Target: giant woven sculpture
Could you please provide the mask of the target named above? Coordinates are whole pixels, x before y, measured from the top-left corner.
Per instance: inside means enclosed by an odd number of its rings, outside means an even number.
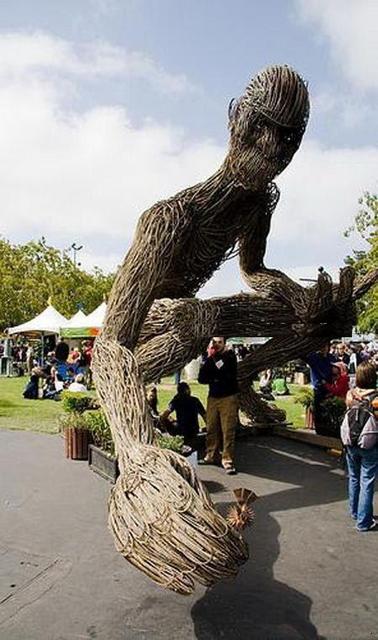
[[[196,581],[208,586],[220,579],[234,576],[249,554],[243,539],[214,508],[207,491],[188,462],[183,457],[155,446],[153,427],[146,401],[145,384],[182,367],[205,347],[211,335],[266,335],[274,338],[240,365],[241,406],[253,420],[282,420],[281,412],[263,403],[251,389],[251,378],[258,370],[304,354],[323,342],[326,335],[337,334],[341,326],[349,325],[353,318],[353,301],[370,283],[363,283],[353,289],[353,273],[347,268],[337,289],[326,274],[322,274],[317,287],[305,290],[281,273],[264,269],[263,260],[271,216],[278,200],[278,190],[270,181],[287,166],[300,144],[309,114],[309,104],[306,86],[296,72],[285,66],[269,67],[251,81],[242,97],[229,108],[230,145],[226,158],[217,172],[207,180],[153,206],[141,216],[133,243],[119,271],[110,297],[104,328],[96,343],[94,362],[94,376],[101,402],[109,420],[119,460],[120,475],[110,497],[109,520],[118,551],[160,585],[185,594],[192,592]],[[197,291],[235,250],[239,252],[242,272],[253,293],[205,301],[193,298]]]

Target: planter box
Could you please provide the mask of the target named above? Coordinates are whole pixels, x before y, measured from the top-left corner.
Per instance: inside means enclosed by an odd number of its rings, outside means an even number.
[[[315,426],[315,430],[317,434],[328,437],[340,439],[340,425],[336,426],[328,423],[316,423]]]
[[[88,460],[88,448],[91,441],[91,433],[86,429],[71,427],[65,427],[64,431],[65,445],[65,454],[67,458],[75,460]]]
[[[287,427],[277,426],[274,429],[274,434],[281,437],[292,439],[312,445],[318,446],[325,449],[330,449],[340,451],[342,450],[341,440],[337,438],[320,435],[313,431],[306,429],[299,429]]]
[[[92,444],[89,445],[88,460],[90,469],[97,473],[104,478],[110,481],[114,484],[119,474],[117,459],[111,456],[111,455],[100,448]]]

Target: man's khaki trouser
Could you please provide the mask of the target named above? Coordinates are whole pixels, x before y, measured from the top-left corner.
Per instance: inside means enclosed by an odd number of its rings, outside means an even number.
[[[218,398],[209,397],[207,403],[206,419],[207,425],[206,452],[206,457],[210,460],[216,460],[219,456],[222,449],[222,462],[233,462],[234,457],[235,432],[238,421],[238,394],[227,396],[228,397]]]

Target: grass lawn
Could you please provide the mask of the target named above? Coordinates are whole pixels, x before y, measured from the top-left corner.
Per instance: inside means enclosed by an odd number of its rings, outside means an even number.
[[[53,434],[58,432],[58,417],[62,411],[61,403],[48,400],[25,400],[21,394],[27,382],[27,377],[21,378],[0,378],[0,428],[8,429],[37,431]],[[304,411],[302,406],[294,403],[294,394],[299,385],[289,385],[292,396],[277,398],[276,404],[287,412],[287,422],[292,422],[295,427],[304,427]],[[175,386],[172,378],[164,378],[158,390],[159,404],[159,411],[163,411],[167,407],[168,403],[175,394]],[[192,394],[198,397],[206,408],[207,386],[196,383],[191,383]]]
[[[287,422],[291,422],[293,427],[300,428],[304,428],[305,424],[305,410],[303,406],[295,402],[295,397],[296,393],[301,387],[301,385],[293,384],[289,384],[290,396],[285,396],[277,397],[274,403],[275,404],[286,412],[286,418]]]
[[[62,412],[61,403],[50,400],[27,400],[23,398],[22,392],[28,380],[28,376],[17,378],[0,378],[0,428],[19,430],[26,430],[50,433],[58,433],[58,415]]]

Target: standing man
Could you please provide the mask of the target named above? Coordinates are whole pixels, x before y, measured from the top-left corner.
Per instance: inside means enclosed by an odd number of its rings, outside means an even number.
[[[238,421],[238,400],[237,361],[233,350],[225,350],[225,337],[213,337],[209,345],[206,359],[200,368],[198,380],[200,384],[209,384],[209,391],[206,414],[207,420],[207,434],[205,464],[215,464],[219,461],[221,456],[222,465],[228,474],[235,474],[234,457],[235,432]]]

